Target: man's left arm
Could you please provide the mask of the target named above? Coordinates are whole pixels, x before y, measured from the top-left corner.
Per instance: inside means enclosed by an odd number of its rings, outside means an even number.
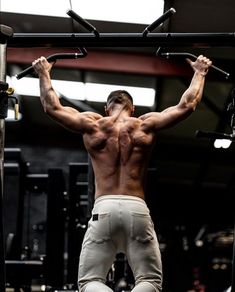
[[[146,130],[155,131],[170,127],[185,119],[193,112],[194,112],[198,104],[201,100],[203,93],[205,82],[205,77],[208,72],[208,70],[212,63],[209,59],[201,55],[193,62],[187,58],[187,61],[195,72],[193,76],[190,84],[186,91],[183,94],[178,104],[174,106],[169,107],[161,112],[154,112],[148,113],[140,117],[143,121],[143,126]]]

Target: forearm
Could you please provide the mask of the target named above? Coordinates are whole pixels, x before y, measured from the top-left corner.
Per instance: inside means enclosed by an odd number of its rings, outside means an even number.
[[[40,99],[45,112],[48,113],[52,112],[50,111],[55,111],[60,105],[59,98],[53,88],[51,82],[50,74],[49,72],[45,70],[46,71],[40,72],[39,77],[40,95]]]
[[[179,106],[182,108],[187,108],[185,109],[189,111],[187,112],[193,111],[195,110],[197,105],[201,100],[203,93],[205,81],[205,78],[212,63],[209,59],[201,55],[200,55],[195,62],[190,61],[192,60],[187,59],[188,63],[190,64],[194,71],[194,74],[189,87],[185,92],[182,97],[180,101]]]
[[[196,108],[198,103],[201,101],[203,93],[205,81],[205,74],[204,74],[201,72],[196,71],[194,74],[190,84],[188,88],[184,93],[180,101],[179,105],[187,108],[190,110],[194,111]]]

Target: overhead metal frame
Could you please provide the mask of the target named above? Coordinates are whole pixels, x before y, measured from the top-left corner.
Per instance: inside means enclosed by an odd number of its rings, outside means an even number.
[[[13,37],[8,42],[8,47],[77,47],[150,47],[178,47],[176,46],[193,47],[235,47],[235,32],[227,32],[222,33],[148,33],[146,36],[141,33],[99,33],[99,37],[91,33],[14,33]]]

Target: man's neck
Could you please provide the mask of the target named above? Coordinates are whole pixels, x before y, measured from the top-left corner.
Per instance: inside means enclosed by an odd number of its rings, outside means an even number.
[[[121,121],[125,121],[128,117],[129,119],[130,115],[129,112],[122,109],[123,110],[117,109],[113,111],[112,110],[111,118],[112,118],[114,122]]]

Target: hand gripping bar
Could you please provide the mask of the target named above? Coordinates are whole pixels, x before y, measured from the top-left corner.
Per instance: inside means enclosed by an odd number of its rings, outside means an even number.
[[[193,54],[185,52],[169,52],[165,53],[160,53],[161,56],[166,56],[164,57],[168,58],[172,56],[177,56],[190,57],[196,59],[197,59],[197,56]],[[224,76],[225,74],[225,78],[228,79],[230,75],[231,74],[223,70],[216,66],[212,65],[211,64],[211,68],[212,68],[217,71],[223,74]]]
[[[60,59],[76,59],[85,57],[87,54],[87,52],[85,48],[79,48],[80,52],[81,53],[59,53],[51,55],[46,58],[48,62],[53,62]],[[31,74],[35,71],[34,70],[33,66],[30,66],[18,74],[16,76],[17,79],[20,79],[26,76],[27,75]]]

